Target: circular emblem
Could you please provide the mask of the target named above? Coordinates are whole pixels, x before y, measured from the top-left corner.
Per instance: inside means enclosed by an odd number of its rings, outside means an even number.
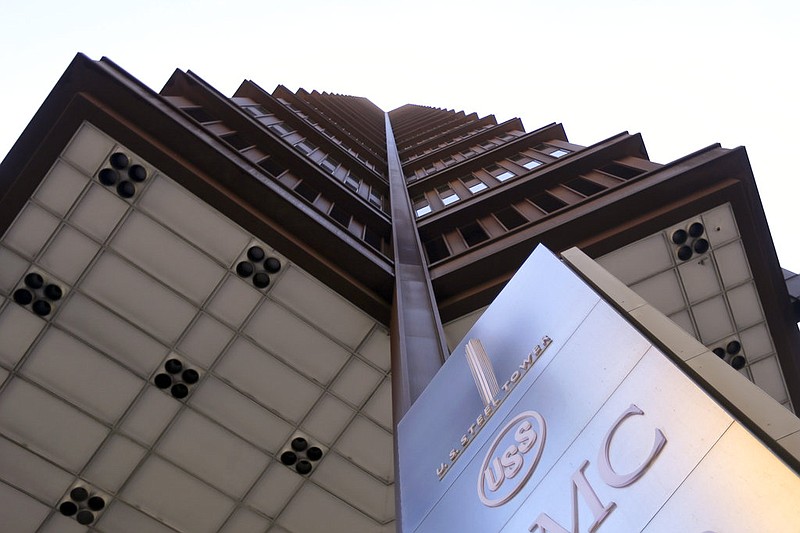
[[[507,502],[521,490],[533,473],[542,453],[546,437],[546,426],[543,417],[536,411],[527,411],[517,415],[504,426],[492,443],[482,463],[477,486],[478,494],[482,503],[489,507],[497,507]]]

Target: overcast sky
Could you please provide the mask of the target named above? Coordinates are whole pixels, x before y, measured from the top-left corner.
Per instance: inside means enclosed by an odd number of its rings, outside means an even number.
[[[387,111],[406,102],[494,115],[501,121],[519,115],[528,131],[551,122],[562,122],[571,141],[588,146],[623,131],[642,133],[652,161],[665,163],[719,141],[723,147],[747,146],[780,260],[785,268],[800,271],[796,210],[800,197],[797,170],[789,161],[800,144],[800,110],[798,72],[800,47],[800,3],[793,1],[736,2],[668,1],[513,1],[497,2],[416,0],[339,2],[307,0],[302,2],[179,0],[41,2],[32,0],[6,3],[0,21],[0,77],[4,97],[0,102],[0,158],[4,157],[75,54],[81,51],[96,60],[105,55],[152,88],[159,91],[175,68],[192,70],[228,96],[247,77],[270,91],[277,85],[365,96]]]

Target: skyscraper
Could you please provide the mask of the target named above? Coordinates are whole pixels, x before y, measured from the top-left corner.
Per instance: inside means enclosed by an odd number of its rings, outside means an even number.
[[[364,98],[277,87],[272,93],[247,80],[228,98],[190,72],[176,71],[158,94],[106,59],[95,61],[78,55],[0,167],[0,462],[0,500],[13,530],[64,530],[76,520],[102,531],[390,531],[394,529],[392,427],[419,394],[452,348],[539,242],[556,251],[578,246],[789,409],[800,400],[797,324],[744,149],[711,146],[665,165],[649,161],[641,136],[622,133],[587,147],[570,143],[560,123],[526,131],[518,118],[498,124],[495,118],[409,104],[386,113]]]

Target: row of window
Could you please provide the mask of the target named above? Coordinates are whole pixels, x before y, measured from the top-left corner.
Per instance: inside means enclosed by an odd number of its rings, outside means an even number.
[[[446,235],[439,235],[425,242],[424,247],[430,264],[443,259],[458,251],[471,247],[543,217],[641,174],[646,171],[613,162],[591,173],[592,180],[587,176],[579,176],[545,191],[518,200],[513,204],[498,210],[485,217],[457,228]],[[474,177],[461,180],[471,192],[480,192],[486,188],[484,183]],[[447,198],[447,204],[458,200],[457,194],[448,186],[441,186],[436,191],[442,199]],[[429,207],[419,206],[417,216],[431,212]]]
[[[382,210],[386,209],[383,196],[374,186],[369,186],[356,176],[330,155],[325,154],[312,142],[306,138],[291,135],[295,133],[289,126],[272,115],[267,113],[262,106],[246,106],[246,110],[264,124],[273,133],[289,142],[299,151],[317,162],[322,168],[341,181],[350,189],[357,194],[363,194],[371,204]]]
[[[380,233],[373,228],[362,223],[356,219],[343,207],[337,203],[332,203],[326,199],[310,184],[306,180],[302,180],[293,186],[293,190],[301,197],[310,203],[322,209],[333,220],[342,226],[351,233],[355,235],[381,254],[386,255],[386,244]]]
[[[405,159],[409,161],[430,152],[472,136],[482,131],[497,126],[493,122],[471,130],[456,137],[449,139],[435,147],[426,149],[426,150],[418,153],[416,152]],[[422,133],[433,132],[433,134],[427,136],[408,146],[401,148],[401,152],[417,146],[428,143],[432,139],[443,136],[450,132],[464,127],[465,123],[459,121],[456,125],[445,130],[440,130],[440,126],[432,128]]]
[[[456,154],[450,155],[438,161],[429,164],[421,169],[417,169],[414,173],[407,174],[405,179],[410,180],[424,177],[439,171],[451,165],[465,160],[485,151],[488,151],[502,144],[507,141],[509,137],[514,138],[510,134],[506,134],[481,143]],[[571,152],[569,150],[546,144],[541,144],[532,149],[537,152],[555,158],[559,158]],[[510,159],[516,163],[525,165],[529,171],[536,166],[543,164],[543,162],[523,153],[511,157]],[[524,162],[519,162],[518,159],[524,159]]]
[[[274,133],[279,136],[283,137],[295,131],[291,127],[270,113],[262,105],[242,105],[243,109],[254,117]],[[322,126],[313,120],[306,114],[302,112],[282,98],[278,98],[278,100],[320,132],[337,144],[342,145],[342,141],[328,131]],[[342,147],[368,167],[380,174],[376,166],[358,151],[347,146]]]
[[[277,100],[305,120],[314,127],[339,144],[343,141],[338,139],[332,134],[326,131],[325,128],[314,121],[306,114],[302,112],[285,99],[278,97]],[[361,136],[348,130],[347,127],[341,124],[318,107],[313,104],[313,102],[306,101],[305,103],[313,108],[319,113],[327,118],[331,122],[337,125],[343,132],[347,134],[349,138],[361,140]],[[376,167],[362,155],[357,151],[348,148],[357,158],[372,168],[377,171]],[[361,144],[362,148],[368,151],[378,158],[381,158],[381,155],[375,152],[365,145]]]
[[[443,142],[436,146],[428,148],[420,153],[412,155],[404,161],[404,166],[409,163],[432,152],[438,151],[448,146],[463,140],[474,136],[482,130],[493,127],[492,125],[488,125],[481,128],[476,129]],[[515,135],[511,133],[503,133],[491,139],[484,141],[461,152],[462,154],[469,153],[468,157],[475,154],[475,147],[480,148],[480,151],[487,151],[514,139]],[[515,132],[513,133],[521,134],[521,132]]]
[[[519,175],[505,166],[501,166],[502,161],[483,168],[479,175],[473,174],[458,179],[471,196],[489,188],[490,186],[480,178],[486,179],[487,175],[501,183]],[[527,170],[531,170],[544,164],[541,160],[535,158],[525,153],[524,151],[509,158],[509,160]],[[452,189],[450,185],[443,185],[434,190],[444,206],[449,205],[461,199],[456,191]],[[433,211],[427,194],[422,194],[413,199],[414,210],[417,218],[428,214]],[[536,151],[555,157],[560,157],[570,152],[568,150],[547,145],[539,145]]]

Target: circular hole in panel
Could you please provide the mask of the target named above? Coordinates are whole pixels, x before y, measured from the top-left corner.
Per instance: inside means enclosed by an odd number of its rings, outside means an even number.
[[[58,286],[54,284],[49,284],[44,288],[44,293],[45,297],[52,301],[56,301],[60,300],[63,295],[62,289]]]
[[[182,379],[184,383],[189,384],[196,384],[199,379],[199,374],[196,370],[192,369],[185,369],[182,374]]]
[[[680,245],[686,242],[688,236],[686,231],[682,229],[679,229],[672,233],[672,240],[674,244]]]
[[[269,276],[263,272],[259,272],[253,276],[253,285],[258,288],[262,289],[268,286],[270,282]]]
[[[238,263],[236,267],[236,271],[239,276],[246,278],[252,275],[255,269],[253,264],[247,261],[243,261]]]
[[[158,388],[163,389],[169,388],[172,384],[172,380],[171,376],[165,373],[161,373],[156,375],[154,379],[154,383]]]
[[[117,171],[113,169],[109,168],[104,168],[99,172],[98,177],[100,183],[106,186],[112,186],[117,183],[119,179],[119,175]]]
[[[83,487],[76,487],[71,490],[69,495],[72,500],[76,502],[81,502],[87,499],[89,495],[88,491]]]
[[[271,257],[265,260],[264,266],[266,271],[270,273],[276,273],[281,269],[281,265],[280,260],[274,257]]]
[[[704,232],[704,228],[703,224],[699,222],[695,222],[689,226],[688,231],[689,235],[694,238],[701,236]]]
[[[116,152],[110,156],[109,163],[110,161],[111,166],[117,169],[123,169],[129,165],[129,159],[127,155],[121,152]]]
[[[187,396],[189,391],[187,386],[182,383],[178,383],[173,385],[170,391],[173,397],[177,399],[182,399]]]
[[[164,367],[167,372],[171,374],[175,374],[179,373],[183,369],[183,365],[180,360],[172,358],[166,361]]]
[[[291,448],[296,451],[301,451],[305,450],[308,446],[308,442],[305,438],[301,437],[295,437],[291,442]]]
[[[45,316],[49,315],[52,309],[51,304],[44,300],[37,300],[33,303],[32,308],[33,312],[39,316]]]
[[[310,446],[307,451],[306,454],[309,459],[313,461],[317,461],[322,458],[323,453],[320,448],[315,446]]]
[[[88,508],[94,511],[98,511],[102,510],[105,506],[105,501],[102,497],[98,496],[93,496],[88,499],[87,504]]]
[[[685,245],[679,248],[677,252],[677,255],[680,260],[685,261],[692,257],[692,250],[689,246]]]
[[[247,255],[248,259],[254,262],[259,262],[263,260],[265,256],[265,252],[260,246],[254,246],[248,249]]]
[[[281,454],[280,459],[283,464],[289,466],[293,465],[297,460],[297,456],[294,452],[290,451],[286,451]]]
[[[701,254],[705,253],[709,248],[709,242],[705,239],[702,238],[695,240],[693,244],[693,248],[696,253]]]
[[[312,469],[312,464],[307,460],[303,459],[303,460],[298,461],[296,465],[295,464],[296,471],[302,475],[308,474]]]
[[[65,501],[59,505],[59,510],[63,516],[72,516],[78,511],[78,506],[74,503],[70,501]]]
[[[131,182],[126,180],[121,182],[117,185],[117,191],[120,196],[124,198],[129,198],[133,197],[136,191],[135,185]]]
[[[31,272],[25,276],[24,280],[24,284],[28,287],[32,289],[38,289],[42,287],[44,283],[43,277],[39,273]]]
[[[736,354],[740,351],[741,347],[741,343],[740,342],[736,340],[732,340],[727,344],[726,349],[727,353],[732,355]]]
[[[94,514],[90,511],[85,509],[78,512],[76,516],[76,520],[79,524],[83,525],[87,525],[91,524],[94,520]]]
[[[130,179],[136,182],[143,182],[147,177],[147,170],[142,166],[137,164],[131,166],[128,171],[128,175]]]
[[[737,355],[731,359],[730,363],[733,368],[737,370],[741,369],[745,366],[746,362],[745,357],[741,355]]]
[[[13,297],[14,301],[20,305],[24,306],[30,304],[33,299],[33,294],[29,290],[22,288],[15,290]]]
[[[720,347],[716,347],[711,351],[720,358],[724,359],[726,355],[725,349],[724,349]]]

